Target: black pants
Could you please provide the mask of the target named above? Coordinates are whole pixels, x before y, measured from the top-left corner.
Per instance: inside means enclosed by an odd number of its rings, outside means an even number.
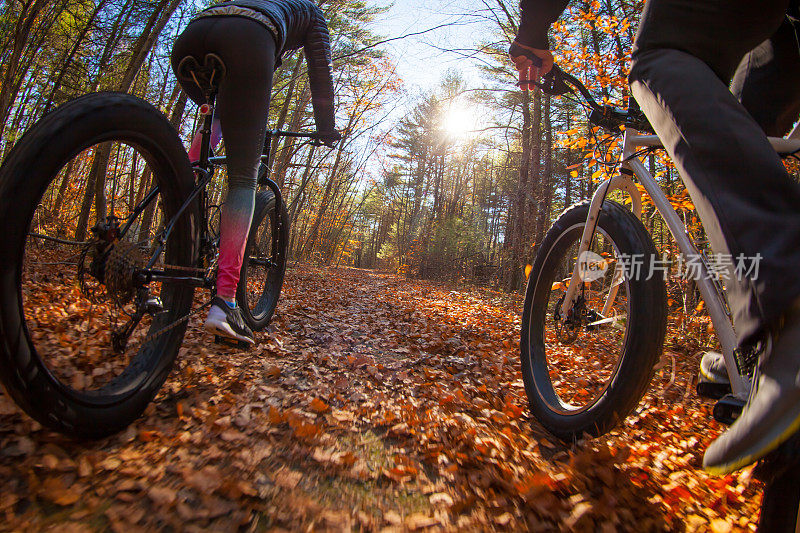
[[[184,57],[193,56],[202,64],[206,54],[213,53],[222,58],[227,71],[220,85],[216,101],[216,116],[220,119],[223,137],[225,141],[229,183],[231,187],[246,186],[255,190],[258,166],[264,143],[275,62],[276,46],[274,38],[266,28],[257,22],[243,17],[228,16],[203,18],[191,22],[175,42],[171,56],[172,65],[177,74],[177,66]],[[182,88],[196,104],[206,103],[203,94],[193,82],[179,79]]]
[[[800,295],[800,186],[792,180],[764,135],[784,135],[800,112],[800,56],[793,29],[784,17],[789,0],[647,0],[636,41],[630,79],[633,94],[648,117],[686,183],[716,253],[750,257],[761,256],[757,278],[725,281],[739,343],[747,343],[776,321]],[[728,89],[732,78],[737,97]]]
[[[170,60],[177,75],[177,66],[184,57],[193,56],[202,64],[207,53],[213,53],[220,57],[225,65],[226,72],[220,83],[216,103],[216,115],[219,119],[225,144],[228,180],[228,189],[221,215],[221,231],[217,294],[231,302],[235,297],[248,233],[253,216],[258,169],[266,134],[270,96],[275,65],[276,44],[272,34],[258,22],[242,17],[227,17],[200,18],[191,22],[175,42]],[[193,81],[178,78],[182,87],[193,101],[200,104],[206,102],[203,93]]]

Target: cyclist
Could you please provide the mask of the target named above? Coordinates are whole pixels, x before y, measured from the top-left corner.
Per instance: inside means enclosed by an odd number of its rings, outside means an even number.
[[[800,112],[800,55],[794,22],[786,13],[796,13],[797,1],[781,0],[647,0],[635,41],[629,82],[633,93],[685,181],[716,252],[734,257],[760,258],[758,279],[733,279],[726,284],[740,351],[760,354],[748,404],[734,424],[707,448],[703,467],[713,473],[729,473],[763,457],[800,429],[800,186],[792,180],[765,137],[785,135]],[[548,73],[554,63],[547,39],[548,28],[564,11],[568,0],[522,0],[521,25],[509,52],[523,82]],[[719,360],[712,353],[705,362],[707,373],[719,367]],[[735,95],[728,89],[732,78]]]
[[[228,189],[221,215],[221,233],[216,295],[205,323],[206,330],[221,336],[254,344],[253,333],[245,323],[234,301],[248,234],[253,215],[257,174],[266,134],[269,105],[274,70],[280,65],[282,54],[303,46],[307,62],[317,131],[324,135],[326,144],[331,145],[340,138],[335,129],[329,31],[323,13],[311,0],[234,0],[215,5],[198,13],[175,42],[171,56],[172,66],[182,87],[196,104],[206,103],[204,93],[193,79],[180,76],[178,66],[183,59],[190,56],[202,63],[207,54],[218,55],[225,67],[225,74],[219,82],[216,115],[212,144],[219,142],[220,130],[226,146]],[[197,133],[188,154],[192,162],[199,159],[201,134]]]

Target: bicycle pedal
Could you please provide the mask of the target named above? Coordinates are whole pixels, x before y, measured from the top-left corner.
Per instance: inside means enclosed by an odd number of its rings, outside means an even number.
[[[728,394],[723,397],[714,405],[713,412],[714,419],[721,423],[728,425],[732,424],[738,417],[741,413],[746,402],[730,394]]]
[[[723,384],[704,381],[698,381],[696,389],[698,396],[709,399],[716,400],[721,399],[732,392],[731,388],[729,384]]]
[[[251,349],[254,345],[247,342],[218,335],[215,335],[214,342],[217,344],[240,349],[245,350]]]

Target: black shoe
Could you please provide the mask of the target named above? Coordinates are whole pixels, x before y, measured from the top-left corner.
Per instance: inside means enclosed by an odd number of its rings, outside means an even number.
[[[800,305],[792,309],[785,315],[782,326],[770,340],[760,358],[749,399],[741,414],[726,432],[717,438],[704,453],[704,469],[712,474],[725,475],[760,459],[779,446],[800,429]]]
[[[239,307],[231,308],[221,297],[215,297],[212,301],[212,306],[205,322],[205,330],[219,336],[245,342],[251,344],[255,344],[253,332],[246,324],[243,319]]]
[[[717,352],[709,351],[704,354],[701,360],[699,380],[704,382],[730,386],[730,383],[723,355]]]

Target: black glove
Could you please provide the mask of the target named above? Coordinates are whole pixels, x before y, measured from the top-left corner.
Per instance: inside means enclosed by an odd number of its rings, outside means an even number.
[[[336,144],[342,137],[339,132],[334,130],[335,131],[323,132],[319,132],[318,140],[324,145],[328,147],[333,148]]]
[[[542,66],[542,59],[531,52],[531,51],[524,48],[515,41],[513,41],[509,49],[509,54],[512,58],[515,57],[522,56],[526,57],[532,61],[534,66],[538,68]]]

